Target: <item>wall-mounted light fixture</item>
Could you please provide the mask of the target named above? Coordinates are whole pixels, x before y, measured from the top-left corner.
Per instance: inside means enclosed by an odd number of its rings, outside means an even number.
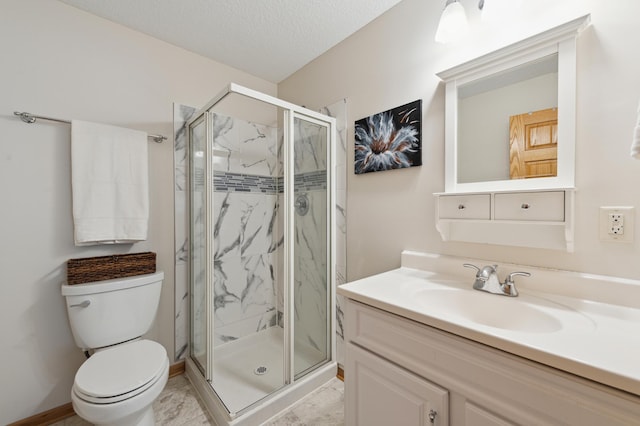
[[[435,40],[436,42],[445,44],[454,41],[458,39],[467,33],[469,28],[465,11],[463,7],[458,0],[447,0],[439,22],[435,36]]]
[[[464,8],[458,0],[447,0],[439,22],[435,37],[436,42],[444,44],[455,41],[463,36],[468,32],[469,28]],[[484,9],[485,0],[480,0],[478,6],[480,10]]]

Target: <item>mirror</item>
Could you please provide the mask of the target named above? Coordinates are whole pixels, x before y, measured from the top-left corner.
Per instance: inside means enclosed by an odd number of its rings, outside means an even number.
[[[576,37],[589,22],[589,14],[437,74],[446,84],[445,137],[445,193],[573,188],[575,179],[575,123]]]
[[[558,67],[557,54],[555,54],[458,87],[458,98],[457,183],[464,183],[540,177],[557,177],[557,148]]]

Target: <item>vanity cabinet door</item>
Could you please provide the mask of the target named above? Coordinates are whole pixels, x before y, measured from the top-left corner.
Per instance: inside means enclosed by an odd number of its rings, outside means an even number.
[[[442,196],[438,197],[438,217],[444,219],[474,219],[489,220],[491,212],[490,207],[491,203],[489,194],[481,194],[477,195],[468,195]]]
[[[347,343],[347,350],[345,384],[345,405],[346,425],[351,426],[386,426],[390,425],[417,426],[445,426],[449,424],[448,391],[381,358],[351,343]]]

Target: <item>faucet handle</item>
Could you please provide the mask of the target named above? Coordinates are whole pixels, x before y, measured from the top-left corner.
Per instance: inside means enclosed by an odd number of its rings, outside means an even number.
[[[476,269],[477,273],[476,275],[478,275],[480,273],[481,269],[475,265],[468,263],[464,263],[463,266],[468,268],[472,268]]]
[[[505,284],[512,284],[514,283],[513,278],[515,276],[522,276],[529,277],[532,275],[531,274],[527,272],[517,271],[509,274],[508,275],[507,279],[505,280]]]
[[[516,271],[509,274],[505,281],[501,286],[505,294],[513,297],[518,296],[518,292],[516,288],[515,283],[513,280],[513,276],[523,276],[528,277],[532,275],[527,272]]]

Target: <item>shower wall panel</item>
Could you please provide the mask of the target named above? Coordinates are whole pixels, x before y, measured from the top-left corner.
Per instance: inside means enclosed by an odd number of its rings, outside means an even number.
[[[278,270],[276,252],[277,248],[275,230],[271,225],[277,220],[278,211],[277,194],[267,194],[237,193],[216,191],[214,197],[214,240],[215,334],[216,345],[239,338],[276,324],[276,289],[275,282]]]
[[[174,200],[175,272],[175,347],[174,360],[177,361],[185,358],[188,353],[189,311],[188,264],[188,224],[189,220],[187,204],[188,200],[186,175],[187,165],[187,122],[197,112],[195,108],[174,103],[173,107],[174,129]]]
[[[213,114],[214,154],[214,171],[219,172],[225,172],[243,175],[250,180],[262,176],[276,177],[277,173],[276,168],[279,164],[276,142],[276,128],[270,126],[254,123],[217,114]]]
[[[335,230],[335,242],[336,246],[335,253],[335,284],[338,286],[346,283],[346,240],[347,236],[346,221],[347,206],[346,201],[347,179],[347,100],[343,99],[328,106],[321,108],[319,112],[336,119],[335,171],[334,176],[336,183],[335,215],[336,219]],[[340,365],[344,365],[344,333],[343,322],[344,314],[342,309],[344,305],[343,296],[336,295],[336,360]]]
[[[218,346],[275,325],[277,321],[276,299],[276,282],[279,271],[277,254],[282,242],[278,197],[276,129],[272,127],[245,121],[213,113],[213,144],[214,192],[213,213],[215,313],[214,326],[214,345]]]

